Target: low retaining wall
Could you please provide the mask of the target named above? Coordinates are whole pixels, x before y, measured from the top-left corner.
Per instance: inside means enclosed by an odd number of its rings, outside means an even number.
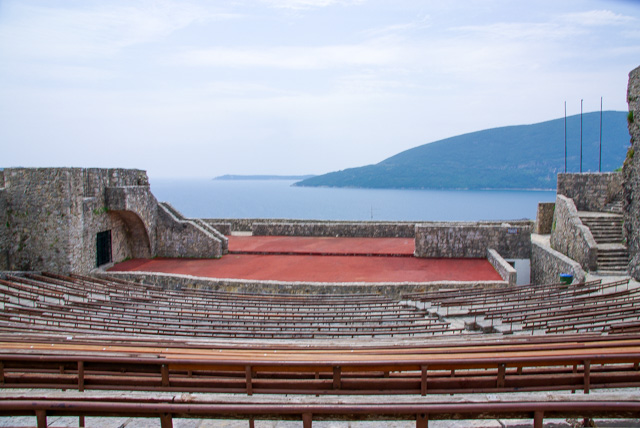
[[[515,268],[505,260],[501,256],[496,250],[490,249],[487,252],[487,259],[492,265],[504,280],[511,286],[512,286],[517,284],[517,272]]]
[[[266,219],[201,219],[226,235],[230,235],[233,232],[251,232],[257,236],[303,236],[340,237],[406,237],[413,238],[416,222],[383,222],[349,221],[308,220],[296,219]]]
[[[379,222],[278,222],[265,221],[253,223],[252,230],[254,236],[306,236],[329,237],[392,237],[413,238],[415,235],[415,223]]]
[[[579,263],[584,270],[597,270],[597,255],[598,257],[597,245],[588,227],[584,226],[578,215],[578,211],[572,199],[562,195],[557,195],[553,224],[550,242],[551,248],[565,255]]]
[[[532,242],[531,269],[531,282],[538,285],[545,284],[558,283],[560,279],[560,274],[571,274],[574,278],[573,283],[585,282],[586,274],[580,264],[561,253],[538,243]]]
[[[490,248],[498,252],[502,257],[518,259],[529,259],[531,251],[531,239],[532,221],[501,223],[491,222],[463,222],[459,223],[451,222],[424,224],[417,225],[415,230],[415,253],[416,257],[433,258],[485,258]]]
[[[138,283],[157,285],[169,290],[179,290],[184,288],[197,289],[213,289],[218,291],[272,294],[311,294],[324,295],[347,294],[369,294],[373,293],[400,300],[404,294],[433,291],[443,288],[468,288],[481,285],[487,289],[504,287],[508,285],[505,281],[481,281],[475,282],[445,281],[426,283],[324,283],[302,282],[256,281],[225,279],[217,279],[171,274],[164,274],[145,272],[96,272],[96,276],[118,278]]]
[[[557,194],[565,196],[573,200],[578,210],[583,211],[605,211],[605,208],[610,202],[622,200],[623,188],[623,177],[621,173],[617,172],[611,172],[607,173],[559,173],[557,179]]]

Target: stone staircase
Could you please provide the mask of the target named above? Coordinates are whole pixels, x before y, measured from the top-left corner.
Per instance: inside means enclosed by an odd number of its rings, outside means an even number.
[[[619,199],[610,202],[604,206],[603,211],[613,213],[622,214],[623,212],[623,201]]]
[[[629,257],[628,250],[624,243],[623,228],[623,215],[612,213],[590,212],[580,212],[580,218],[583,224],[589,228],[597,244],[598,252],[598,271],[611,272],[627,272]]]

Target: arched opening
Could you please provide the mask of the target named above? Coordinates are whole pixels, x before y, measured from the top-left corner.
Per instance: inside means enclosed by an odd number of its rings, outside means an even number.
[[[135,213],[131,211],[109,211],[109,215],[115,217],[122,222],[124,226],[121,231],[117,236],[113,236],[113,247],[118,246],[118,251],[114,251],[120,255],[120,258],[152,258],[150,239],[147,230],[141,218]]]

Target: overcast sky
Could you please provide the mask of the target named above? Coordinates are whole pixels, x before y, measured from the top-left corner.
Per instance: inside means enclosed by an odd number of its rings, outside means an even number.
[[[599,110],[602,95],[605,110],[627,110],[626,95],[628,72],[640,65],[640,1],[590,0],[261,0],[206,1],[0,0],[0,167],[27,166],[129,167],[146,169],[151,177],[212,177],[224,174],[316,174],[378,162],[405,149],[451,136],[492,127],[532,123],[562,117],[566,99],[569,114],[579,114],[581,98],[587,111]]]

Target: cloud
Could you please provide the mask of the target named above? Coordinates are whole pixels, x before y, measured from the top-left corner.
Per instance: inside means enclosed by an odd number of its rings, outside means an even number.
[[[432,25],[431,18],[429,15],[424,15],[419,19],[412,22],[388,25],[383,27],[373,28],[363,31],[364,36],[375,38],[380,37],[388,37],[402,35],[418,30],[427,28]]]
[[[301,10],[325,7],[337,5],[350,5],[355,4],[355,5],[364,3],[364,0],[260,0],[273,8],[296,10]]]
[[[575,25],[586,26],[610,26],[629,23],[636,20],[635,18],[615,13],[609,10],[593,10],[589,11],[575,13],[566,14],[561,17],[561,20]]]
[[[398,59],[400,53],[389,47],[360,44],[344,45],[305,47],[292,46],[243,48],[236,49],[221,47],[202,49],[193,49],[176,56],[175,61],[180,64],[194,66],[225,67],[257,67],[297,70],[329,69],[339,67],[362,66],[377,66],[391,64]]]
[[[13,4],[7,10],[12,16],[7,25],[0,26],[0,51],[10,52],[18,56],[30,56],[40,58],[99,58],[113,55],[125,48],[158,40],[195,22],[214,19],[230,19],[232,15],[222,13],[216,14],[199,6],[188,3],[178,3],[167,0],[154,2],[143,0],[134,2],[110,3],[85,3],[83,8],[54,8],[54,7]]]
[[[530,22],[523,22],[507,23],[502,22],[485,25],[451,27],[452,32],[464,35],[471,35],[475,38],[480,37],[490,38],[494,40],[501,40],[505,42],[517,40],[532,40],[536,41],[543,40],[557,40],[576,35],[580,32],[576,28],[564,26],[551,22],[542,22],[538,23]]]

